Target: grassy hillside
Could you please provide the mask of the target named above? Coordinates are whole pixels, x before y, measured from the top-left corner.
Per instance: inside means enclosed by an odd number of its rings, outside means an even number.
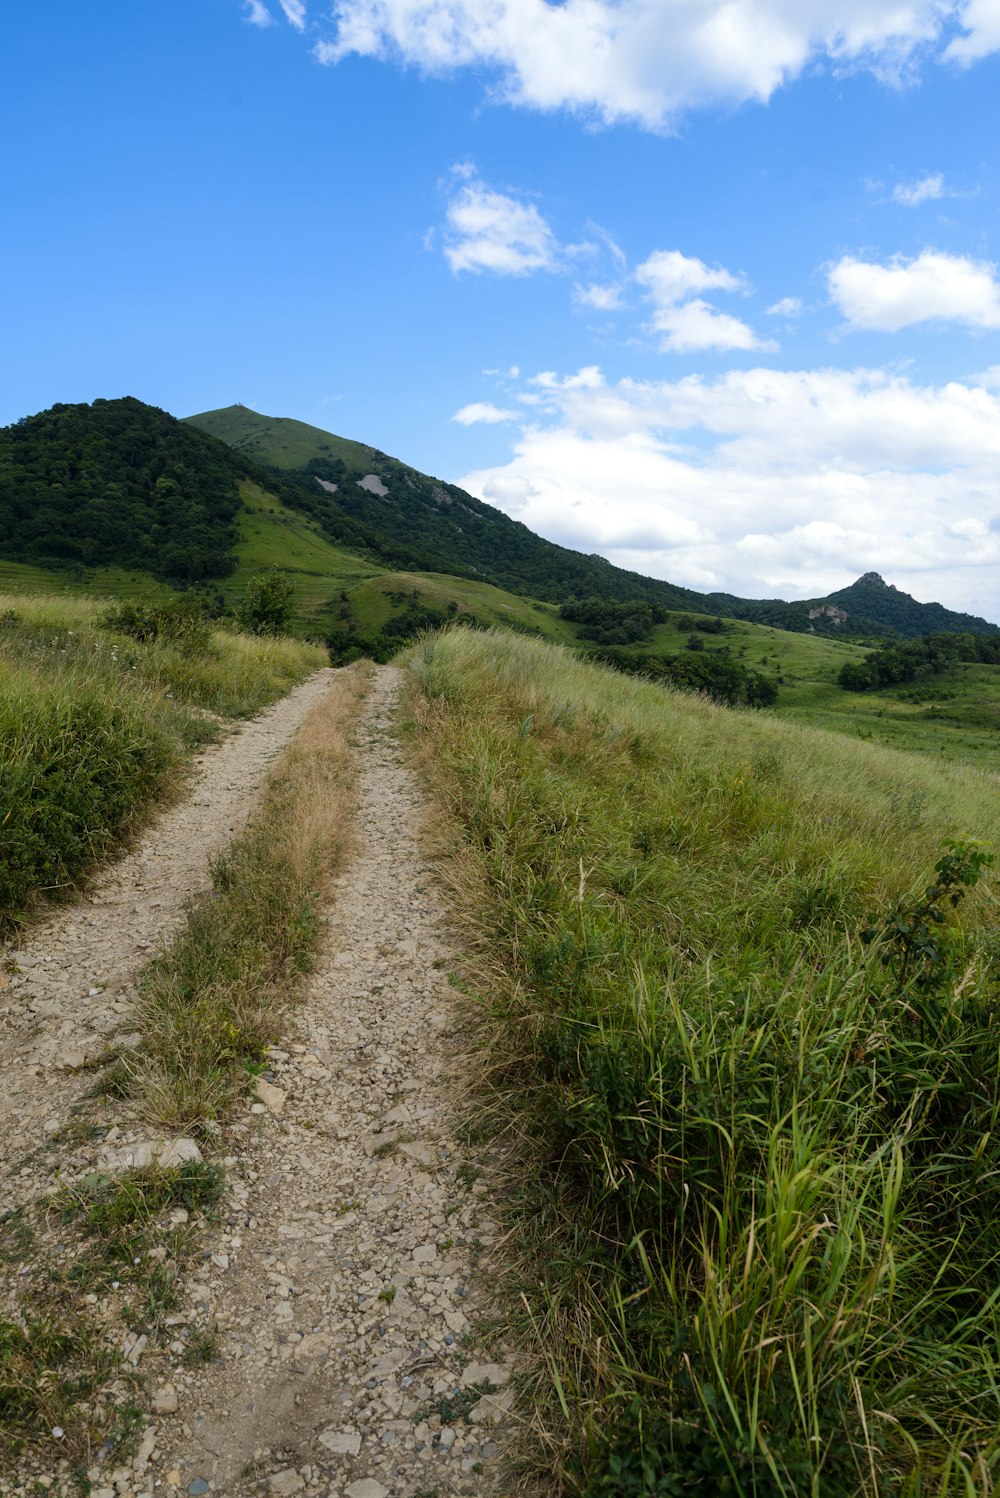
[[[220,720],[252,714],[326,661],[325,652],[297,641],[250,638],[201,624],[143,643],[104,625],[108,602],[62,595],[0,595],[0,865],[0,929],[20,917],[42,894],[52,898],[71,892],[88,871],[127,837],[169,787],[187,752],[218,735]]]
[[[289,418],[275,418],[262,415],[245,406],[238,405],[207,411],[186,419],[188,423],[210,434],[255,462],[266,466],[289,471],[305,469],[313,458],[338,459],[354,469],[369,471],[375,449]]]
[[[324,624],[341,590],[356,587],[361,581],[381,575],[380,565],[332,544],[316,521],[287,505],[249,480],[240,485],[242,501],[236,570],[221,589],[229,602],[242,597],[250,577],[273,567],[286,571],[293,583],[297,605],[306,627]]]
[[[524,1198],[512,1241],[523,1241],[533,1346],[543,1349],[548,1371],[530,1397],[563,1469],[546,1490],[636,1498],[671,1493],[875,1495],[989,1491],[1000,1472],[1000,1307],[994,1290],[1000,1243],[1000,1032],[994,882],[979,838],[1000,837],[995,777],[806,728],[768,714],[728,711],[574,661],[555,647],[506,634],[452,632],[413,649],[410,711],[423,764],[455,831],[451,881],[477,952],[470,977],[491,1005],[483,1026],[492,1124],[524,1139]]]
[[[365,632],[378,632],[400,608],[399,597],[414,593],[429,607],[443,611],[454,603],[458,618],[470,617],[483,624],[505,626],[569,643],[573,640],[573,629],[559,618],[554,606],[531,600],[484,583],[454,578],[444,574],[398,572],[381,574],[351,589],[348,601],[352,616]]]
[[[427,476],[378,450],[291,419],[269,417],[239,405],[194,415],[186,420],[259,463],[280,471],[312,499],[320,493],[387,547],[405,545],[424,558],[397,558],[408,569],[473,575],[512,591],[556,603],[573,594],[623,600],[641,597],[675,609],[695,609],[801,632],[869,638],[895,632],[914,637],[933,630],[996,632],[1000,627],[973,616],[947,611],[938,604],[923,605],[870,573],[829,598],[790,603],[779,600],[750,600],[723,593],[704,594],[617,568],[599,557],[584,555],[550,543],[454,485]],[[810,612],[832,601],[848,614],[844,621],[823,613],[810,620]]]

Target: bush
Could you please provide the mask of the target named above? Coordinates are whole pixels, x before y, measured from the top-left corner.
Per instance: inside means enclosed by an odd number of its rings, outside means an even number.
[[[203,654],[208,650],[211,639],[211,624],[198,600],[190,594],[167,604],[158,606],[127,601],[113,606],[106,611],[100,622],[103,627],[113,632],[125,635],[142,643],[160,641],[172,643],[185,655]]]
[[[242,632],[253,635],[280,635],[288,632],[294,613],[294,591],[288,575],[276,569],[263,576],[254,577],[249,582],[244,596],[233,612],[237,626]]]
[[[51,897],[71,892],[82,873],[110,851],[161,787],[177,755],[177,744],[140,696],[130,702],[125,692],[71,682],[45,683],[25,677],[11,680],[0,701],[0,842],[0,925],[10,922],[37,890]]]

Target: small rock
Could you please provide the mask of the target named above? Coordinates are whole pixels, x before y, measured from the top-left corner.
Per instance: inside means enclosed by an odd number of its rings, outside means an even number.
[[[255,1095],[272,1115],[280,1115],[283,1111],[287,1095],[284,1090],[262,1079],[258,1079],[255,1089]]]
[[[175,1167],[188,1162],[201,1162],[203,1158],[202,1152],[197,1144],[192,1138],[182,1137],[168,1142],[158,1150],[158,1160],[160,1165],[165,1168]]]
[[[351,1483],[346,1490],[346,1498],[388,1498],[389,1490],[376,1480],[371,1478],[364,1478]]]
[[[360,1451],[362,1438],[360,1432],[353,1428],[335,1429],[331,1427],[320,1434],[318,1438],[321,1444],[334,1454],[339,1454],[357,1456]]]
[[[203,1478],[195,1478],[188,1485],[187,1491],[191,1498],[198,1498],[209,1491],[209,1483]]]
[[[288,1498],[304,1489],[305,1483],[294,1468],[285,1468],[271,1475],[268,1480],[268,1492],[279,1498]]]
[[[178,1395],[175,1386],[168,1382],[161,1386],[156,1392],[153,1398],[151,1407],[154,1414],[160,1415],[175,1414],[178,1408]]]
[[[432,1167],[435,1163],[435,1154],[430,1146],[419,1141],[413,1141],[399,1145],[399,1152],[412,1161],[427,1168]]]
[[[437,1257],[437,1250],[435,1244],[425,1244],[417,1247],[413,1250],[412,1258],[417,1263],[427,1263],[434,1262]]]

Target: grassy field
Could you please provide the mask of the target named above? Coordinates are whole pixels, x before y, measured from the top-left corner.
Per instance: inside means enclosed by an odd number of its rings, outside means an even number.
[[[1000,715],[1000,670],[988,666],[960,665],[954,675],[932,679],[919,685],[865,693],[843,692],[836,680],[845,661],[864,658],[869,648],[828,636],[803,634],[737,621],[725,621],[725,634],[705,636],[706,650],[728,649],[734,659],[775,679],[780,690],[774,714],[799,725],[819,727],[885,746],[992,770],[996,766]],[[681,622],[688,616],[675,613],[650,638],[628,649],[637,661],[650,654],[684,653],[691,630]]]
[[[490,585],[434,573],[383,572],[350,590],[348,602],[352,614],[365,633],[376,633],[400,607],[389,595],[417,593],[421,604],[442,611],[454,602],[460,615],[471,615],[481,623],[540,633],[546,637],[568,643],[574,640],[573,627],[560,619],[554,606],[519,596]]]
[[[522,1279],[547,1374],[533,1393],[553,1492],[650,1498],[672,1493],[782,1495],[988,1494],[1000,1473],[1000,1062],[998,900],[979,838],[998,840],[1000,819],[994,776],[799,725],[768,713],[733,712],[576,662],[552,646],[508,635],[454,631],[415,647],[407,658],[416,749],[455,834],[448,870],[476,956],[468,976],[483,998],[484,1108],[497,1129],[523,1135]]]
[[[195,649],[171,640],[142,643],[102,626],[107,600],[63,594],[0,594],[0,839],[0,928],[18,920],[42,894],[52,899],[72,892],[81,878],[130,834],[169,787],[187,752],[218,735],[222,719],[250,715],[327,661],[324,651],[289,639],[252,639],[224,630],[205,630]]]

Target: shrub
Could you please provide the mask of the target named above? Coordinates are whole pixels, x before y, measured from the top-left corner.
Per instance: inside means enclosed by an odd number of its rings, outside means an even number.
[[[294,593],[291,581],[285,573],[275,569],[268,574],[251,578],[243,598],[233,612],[237,626],[242,632],[253,635],[278,635],[287,633],[294,614]]]

